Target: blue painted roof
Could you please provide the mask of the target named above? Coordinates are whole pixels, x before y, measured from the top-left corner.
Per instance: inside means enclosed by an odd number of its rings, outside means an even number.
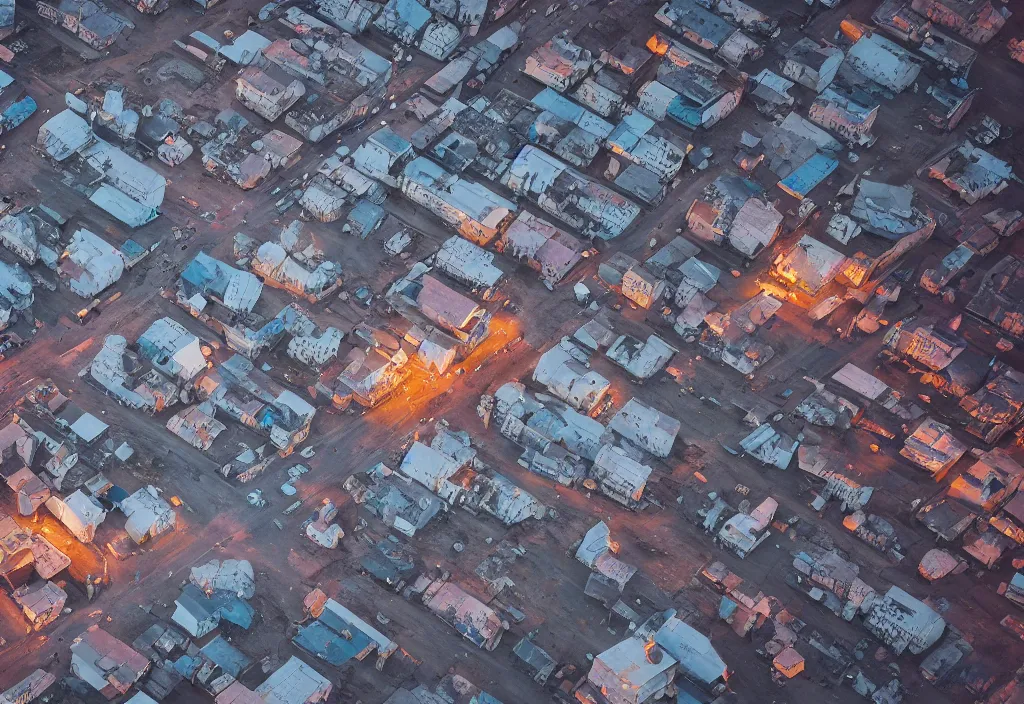
[[[372,641],[365,634],[326,610],[319,619],[301,628],[292,643],[334,666],[339,666],[350,660],[371,645]],[[333,627],[328,627],[323,620],[325,616],[329,616]],[[351,639],[340,635],[343,630],[351,634]]]

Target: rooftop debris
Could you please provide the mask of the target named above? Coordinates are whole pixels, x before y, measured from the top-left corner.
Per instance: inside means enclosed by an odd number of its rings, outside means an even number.
[[[788,77],[818,93],[822,92],[831,84],[845,57],[842,49],[829,45],[823,46],[809,38],[803,37],[791,46],[785,57],[782,68],[784,76]]]
[[[639,112],[633,112],[624,116],[619,125],[607,136],[605,144],[615,154],[622,156],[636,165],[647,169],[652,172],[662,181],[668,181],[675,177],[683,165],[684,159],[693,146],[681,141],[669,132],[658,127],[654,121]]]
[[[746,89],[746,81],[744,77],[719,65],[677,42],[660,34],[654,34],[647,43],[648,49],[664,58],[658,69],[657,77],[641,86],[637,94],[637,108],[653,120],[660,121],[668,117],[689,129],[710,128],[730,115],[738,105]]]
[[[879,105],[869,107],[860,105],[829,87],[819,94],[809,109],[808,115],[811,121],[839,135],[844,141],[852,146],[867,147],[871,146],[877,138],[870,132],[878,115]]]
[[[880,35],[868,31],[861,34],[847,53],[843,68],[847,68],[856,75],[867,81],[893,93],[901,93],[912,85],[917,79],[922,67],[922,60],[902,47]]]
[[[789,250],[780,254],[773,263],[773,273],[775,277],[802,292],[813,296],[819,293],[839,275],[846,262],[846,257],[829,246],[804,234],[799,241]]]
[[[397,280],[388,290],[386,297],[404,318],[429,332],[435,329],[441,336],[433,342],[436,347],[442,344],[456,351],[452,354],[460,359],[466,356],[490,335],[491,313],[485,308],[447,285],[440,279],[428,273],[425,265],[417,263],[407,275]],[[448,359],[443,364],[434,364],[442,374],[453,360]],[[428,352],[421,343],[419,354],[424,357]],[[444,343],[443,338],[447,338],[451,343]]]
[[[988,196],[1000,193],[1008,186],[1010,180],[1017,180],[1010,164],[997,158],[988,152],[972,144],[968,139],[961,143],[955,144],[929,160],[927,164],[920,169],[919,173],[940,181],[959,195],[968,204],[973,204]]]
[[[306,704],[319,704],[327,701],[333,688],[332,682],[295,656],[291,656],[288,660],[271,674],[272,675],[254,690],[267,704],[289,704],[297,701]]]
[[[950,325],[921,320],[903,320],[893,326],[883,340],[885,346],[879,356],[904,361],[914,372],[923,367],[922,381],[930,383],[941,391],[960,398],[969,394],[972,389],[977,389],[989,372],[989,363],[991,359],[970,349],[966,341]]]
[[[597,372],[589,369],[588,354],[564,337],[559,344],[551,348],[541,356],[533,373],[533,380],[546,386],[549,392],[575,409],[589,415],[599,407],[610,389],[611,383]]]
[[[687,226],[697,237],[720,244],[726,243],[751,259],[771,245],[782,231],[783,216],[773,205],[764,201],[760,187],[753,182],[726,172],[705,188],[700,199],[694,201],[687,213]]]
[[[555,35],[552,39],[538,47],[526,59],[523,72],[543,85],[553,88],[559,92],[564,92],[575,86],[589,71],[593,63],[593,57],[591,52],[574,44],[563,35]]]
[[[528,265],[539,272],[542,280],[554,285],[567,276],[581,259],[586,246],[583,242],[568,232],[547,221],[524,210],[518,214],[495,245],[503,253],[520,260],[525,260]]]
[[[557,662],[544,650],[540,648],[527,638],[523,638],[513,647],[513,653],[519,658],[521,665],[528,673],[532,673],[534,681],[541,685],[545,684],[557,666]]]
[[[959,574],[967,570],[968,564],[963,560],[957,557],[946,550],[939,548],[935,548],[928,551],[923,557],[918,567],[918,573],[928,581],[935,581],[951,574]]]
[[[778,36],[778,21],[772,20],[769,16],[738,0],[698,0],[701,5],[723,17],[754,33],[763,35],[770,38]]]
[[[609,527],[603,522],[599,522],[584,535],[575,554],[576,559],[617,586],[620,593],[624,590],[628,582],[638,569],[621,561],[615,556],[619,549],[619,544],[611,539]]]
[[[189,577],[190,581],[208,594],[212,590],[225,590],[236,593],[240,598],[251,599],[255,593],[255,579],[252,565],[246,560],[227,559],[222,561],[215,559],[201,565],[191,568]]]
[[[907,436],[901,455],[931,474],[935,481],[941,481],[950,468],[965,454],[967,448],[951,434],[949,426],[940,423],[929,417],[924,419],[911,434]]]
[[[67,599],[67,595],[65,591],[51,581],[42,583],[38,582],[32,585],[24,585],[15,590],[10,594],[12,599],[28,620],[33,630],[37,631],[56,620],[61,614]]]
[[[609,422],[608,427],[620,435],[627,441],[647,452],[664,459],[670,455],[681,425],[679,421],[634,398],[628,401]]]
[[[1019,425],[1024,415],[1024,377],[1020,372],[1008,367],[994,372],[989,381],[974,393],[963,397],[960,402],[960,406],[972,419],[967,425],[967,431],[987,443],[994,444],[1007,432]],[[1017,463],[1011,461],[1003,466],[1015,467]],[[1016,468],[1010,472],[1017,473]]]
[[[916,193],[912,186],[893,186],[860,178],[857,185],[857,193],[851,209],[851,216],[860,223],[864,230],[890,240],[897,240],[934,224],[931,211],[922,211],[914,205]]]
[[[88,0],[61,0],[57,2],[36,2],[36,10],[39,16],[71,32],[93,49],[101,51],[107,49],[120,37],[127,37],[136,26],[129,20],[107,7],[102,1]]]
[[[745,375],[750,373],[774,357],[774,348],[755,339],[758,329],[775,316],[783,302],[763,292],[750,299],[727,315],[710,311],[703,317],[708,327],[701,333],[700,346],[710,358],[721,361]]]
[[[502,621],[493,610],[452,582],[442,579],[438,579],[431,582],[423,593],[422,600],[429,610],[458,631],[465,638],[478,647],[491,651],[495,649],[508,626],[507,622]]]
[[[702,49],[712,52],[734,66],[739,66],[745,59],[756,60],[763,54],[763,48],[753,40],[720,17],[706,10],[698,0],[670,0],[655,15],[655,19],[676,34]]]
[[[38,668],[22,680],[0,694],[0,701],[12,702],[32,702],[37,700],[58,681],[55,676]]]
[[[319,589],[315,589],[303,601],[314,620],[301,627],[292,641],[304,650],[336,667],[340,666],[352,659],[361,661],[376,650],[377,654],[376,670],[381,671],[386,660],[399,649],[398,645],[361,619],[341,604],[329,598]]]
[[[607,240],[619,236],[640,213],[640,208],[631,201],[618,195],[531,145],[526,145],[519,153],[501,182],[517,195],[525,196],[536,203],[542,210],[563,221],[587,237]]]
[[[656,278],[637,263],[631,263],[627,270],[622,273],[620,285],[623,295],[641,308],[649,309],[657,303],[665,290],[666,282]],[[612,264],[611,260],[606,264]]]
[[[896,563],[903,559],[902,549],[893,526],[883,518],[874,514],[869,514],[862,510],[857,510],[847,516],[843,521],[843,527],[881,552],[887,555]]]
[[[410,537],[426,526],[429,522],[443,507],[441,500],[431,492],[391,470],[381,462],[363,474],[356,474],[347,479],[344,486],[352,495],[356,503],[364,506],[387,525]]]
[[[177,517],[170,504],[159,496],[157,489],[150,484],[115,503],[127,517],[124,529],[136,544],[141,544],[175,528]]]
[[[470,47],[463,53],[453,59],[424,83],[426,87],[438,95],[445,96],[466,79],[482,84],[513,53],[518,49],[521,43],[520,37],[523,30],[522,23],[514,22],[496,30],[485,39]]]
[[[444,242],[434,258],[434,266],[454,279],[470,286],[488,288],[495,287],[504,276],[504,272],[493,264],[494,255],[467,240],[454,236]]]
[[[908,648],[912,654],[920,654],[937,642],[945,629],[945,621],[929,607],[898,587],[890,588],[883,598],[876,599],[864,622],[865,627],[896,653],[900,654]]]
[[[678,662],[655,642],[645,642],[635,637],[630,637],[595,656],[586,683],[597,692],[607,691],[612,696],[607,700],[612,704],[639,704],[642,700],[638,693],[649,693],[650,700],[658,698],[671,688],[679,669]]]
[[[741,558],[744,558],[771,535],[769,528],[778,508],[778,502],[770,496],[749,513],[737,513],[725,522],[717,535],[717,539]]]
[[[498,700],[465,678],[456,674],[448,674],[441,678],[434,691],[443,704],[454,702],[461,704],[464,698],[471,702],[476,699],[483,704],[503,704]],[[418,693],[424,689],[421,685],[414,691]]]
[[[472,448],[468,434],[451,432],[446,425],[439,424],[437,434],[429,446],[419,442],[413,443],[398,469],[406,476],[421,484],[452,506],[458,505],[473,511],[483,511],[498,518],[507,525],[514,525],[527,519],[544,517],[544,509],[534,497],[498,473],[482,474],[484,467],[476,458],[476,450]]]
[[[647,700],[637,693],[649,693],[652,698],[660,698],[666,690],[672,690],[676,675],[681,672],[687,680],[710,692],[721,692],[729,674],[725,664],[707,637],[678,618],[674,608],[663,612],[657,612],[638,626],[631,636],[595,657],[586,681],[576,695],[581,701],[594,702],[599,692],[608,692],[607,701],[613,704],[639,704]]]
[[[959,662],[965,657],[973,653],[974,648],[963,635],[951,625],[943,641],[938,648],[928,655],[922,662],[919,669],[926,680],[933,682],[941,681],[956,668]]]
[[[514,204],[495,194],[482,185],[465,180],[449,173],[428,159],[418,157],[407,164],[399,178],[401,190],[405,196],[429,209],[468,240],[482,246],[487,245],[499,235],[516,214],[517,208]]]
[[[223,620],[247,630],[251,626],[255,611],[247,601],[236,593],[226,589],[202,589],[191,583],[185,586],[174,603],[176,608],[170,619],[183,628],[186,632],[195,637],[200,638],[215,630]]]
[[[765,69],[751,79],[756,85],[750,92],[750,96],[757,106],[759,111],[768,116],[772,116],[777,112],[782,111],[787,107],[792,106],[795,100],[789,91],[795,84],[771,71]]]
[[[1011,13],[1006,8],[997,8],[988,0],[977,2],[964,2],[960,0],[913,0],[912,8],[938,24],[955,30],[969,41],[980,44],[990,41],[1000,30]]]
[[[286,455],[307,438],[315,409],[292,391],[285,390],[259,370],[248,360],[237,354],[198,378],[195,385],[198,398],[202,401],[210,400],[218,411],[256,431],[269,437],[272,444],[282,453]]]
[[[90,201],[130,227],[139,227],[157,218],[164,196],[165,180],[159,173],[140,163],[123,150],[97,137],[88,123],[69,108],[54,116],[41,126],[38,133],[37,144],[44,154],[55,162],[63,164],[77,175],[73,178],[79,189]]]
[[[784,432],[777,431],[769,424],[765,423],[759,426],[739,443],[742,450],[765,464],[773,465],[783,470],[787,469],[797,451],[800,443]]]
[[[627,335],[620,335],[611,344],[605,353],[608,358],[625,369],[633,376],[642,381],[650,378],[660,371],[678,350],[667,343],[656,335],[650,335],[646,341]]]
[[[936,28],[931,19],[927,16],[918,12],[921,7],[912,7],[910,0],[885,0],[872,15],[872,19],[881,30],[907,43],[943,68],[950,70],[955,75],[966,76],[977,56],[976,51]]]
[[[80,679],[110,700],[127,693],[130,689],[149,669],[151,663],[144,657],[94,624],[71,643],[71,671]]]
[[[632,509],[642,506],[643,492],[652,468],[642,464],[623,449],[612,444],[615,437],[600,423],[553,399],[542,402],[527,394],[523,385],[508,383],[498,389],[493,396],[482,397],[478,412],[488,424],[493,419],[498,425],[500,432],[526,448],[518,463],[533,471],[571,487],[586,474],[584,459],[593,463],[589,473],[596,486],[609,497]]]
[[[1024,267],[1018,259],[1011,255],[1006,255],[985,273],[977,292],[967,305],[966,310],[990,322],[1007,334],[1016,338],[1024,337],[1024,309],[1020,304],[1021,297],[1019,296],[1020,280],[1024,278]]]
[[[60,230],[46,217],[44,213],[33,208],[28,208],[17,212],[9,212],[0,219],[0,244],[14,253],[28,265],[33,265],[40,262],[50,269],[57,269],[59,255],[54,246],[58,244],[60,239]]]
[[[859,577],[859,566],[847,560],[834,549],[828,551],[818,548],[808,552],[795,553],[793,564],[798,573],[807,577],[810,583],[828,591],[834,599],[825,598],[824,603],[838,615],[850,622],[856,615],[867,613],[871,608],[876,597],[876,591]]]
[[[287,168],[295,163],[302,141],[276,130],[264,133],[233,109],[227,108],[216,115],[212,124],[204,122],[193,125],[192,131],[206,139],[201,148],[203,163],[206,172],[223,180],[229,180],[244,190],[254,189],[276,168]],[[256,82],[261,86],[270,90],[264,83]]]
[[[296,242],[288,240],[286,228],[278,242],[270,241],[259,244],[242,233],[237,233],[234,240],[236,256],[246,260],[251,271],[261,279],[264,284],[277,288],[281,288],[314,303],[318,302],[336,291],[341,286],[341,264],[318,257],[308,259],[302,256],[302,252],[296,250]]]

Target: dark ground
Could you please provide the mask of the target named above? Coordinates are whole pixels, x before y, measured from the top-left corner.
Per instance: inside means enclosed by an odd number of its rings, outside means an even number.
[[[95,622],[130,643],[156,616],[167,617],[189,567],[215,557],[245,557],[256,567],[259,622],[252,632],[233,634],[235,643],[251,657],[284,659],[296,650],[287,639],[307,590],[316,584],[369,620],[379,611],[391,619],[386,629],[418,664],[393,658],[380,674],[365,662],[341,672],[318,668],[340,685],[338,701],[378,704],[410,677],[425,683],[455,669],[509,704],[545,701],[547,694],[511,666],[511,645],[537,628],[537,642],[561,662],[587,670],[586,653],[598,653],[625,636],[622,621],[608,624],[602,608],[581,595],[588,571],[566,551],[597,519],[607,520],[622,548],[621,559],[641,567],[652,605],[677,607],[709,633],[734,674],[729,683],[743,703],[863,701],[847,687],[821,687],[821,671],[810,658],[807,673],[779,689],[769,680],[769,662],[715,617],[718,598],[694,579],[703,564],[717,559],[818,629],[854,644],[868,633],[829,614],[784,584],[792,552],[805,543],[792,532],[774,536],[743,562],[715,547],[694,522],[705,493],[715,490],[737,505],[736,484],[748,486],[753,505],[770,494],[780,501],[779,517],[797,516],[862,564],[861,577],[881,591],[895,583],[921,598],[948,600],[947,620],[968,634],[977,650],[968,662],[984,663],[1000,683],[1019,666],[1024,647],[997,626],[1015,608],[994,592],[1012,573],[1008,558],[997,571],[967,573],[929,585],[916,575],[917,561],[933,544],[931,535],[911,519],[911,501],[932,495],[938,487],[898,457],[898,441],[882,442],[877,456],[866,447],[879,439],[854,429],[841,436],[819,430],[827,446],[845,454],[851,476],[877,488],[870,509],[893,522],[909,555],[898,567],[841,529],[840,510],[832,505],[819,517],[808,506],[810,484],[795,467],[784,473],[723,451],[747,431],[729,400],[743,387],[770,395],[853,361],[911,396],[926,391],[902,371],[875,366],[882,335],[838,341],[833,320],[813,327],[800,309],[787,304],[767,335],[778,356],[749,380],[704,358],[670,331],[661,334],[681,347],[690,379],[682,387],[663,376],[639,388],[605,358],[595,355],[593,366],[612,381],[617,405],[634,395],[682,420],[682,438],[672,458],[658,464],[648,492],[662,504],[635,515],[602,497],[556,487],[516,466],[518,447],[480,424],[474,409],[479,395],[512,378],[526,379],[540,349],[579,326],[585,316],[572,301],[572,283],[583,279],[597,291],[593,258],[550,293],[528,272],[503,259],[498,263],[510,273],[505,292],[521,313],[463,365],[469,373],[406,389],[382,407],[363,414],[318,413],[310,439],[318,454],[311,460],[279,459],[251,485],[230,484],[214,471],[256,437],[231,425],[207,457],[165,431],[165,417],[149,418],[115,405],[76,376],[113,330],[132,341],[156,318],[170,315],[204,339],[213,335],[158,295],[199,248],[228,260],[235,231],[270,240],[296,211],[277,216],[271,191],[313,168],[334,143],[307,146],[300,164],[247,192],[203,176],[197,156],[175,169],[148,162],[170,180],[161,219],[131,233],[60,184],[60,176],[29,149],[42,122],[63,108],[63,92],[76,81],[117,80],[151,101],[171,96],[192,113],[207,115],[229,105],[241,112],[228,71],[195,89],[176,82],[143,82],[164,59],[184,57],[170,42],[199,28],[216,37],[225,28],[240,32],[262,2],[228,0],[203,17],[182,1],[155,19],[119,6],[139,27],[111,52],[86,63],[78,41],[18,10],[31,25],[24,37],[31,47],[10,70],[40,103],[40,112],[1,142],[0,190],[24,204],[47,202],[87,227],[120,244],[129,236],[146,245],[164,239],[156,254],[117,283],[124,295],[83,328],[67,320],[82,304],[66,290],[38,293],[35,314],[44,324],[30,347],[0,365],[0,407],[8,407],[38,380],[50,377],[82,407],[103,414],[117,439],[128,439],[137,451],[135,465],[107,475],[130,491],[150,481],[183,500],[177,529],[122,563],[106,558],[111,583],[92,604],[70,587],[72,612],[39,634],[19,635],[18,616],[2,611],[7,646],[0,654],[0,685],[8,686],[39,665],[66,674],[70,639]],[[527,613],[492,654],[476,649],[428,612],[358,573],[367,538],[386,535],[386,527],[354,506],[341,486],[345,478],[393,454],[415,430],[426,436],[438,417],[471,432],[485,460],[557,511],[557,518],[506,529],[495,520],[455,511],[410,539],[424,565],[440,565],[475,595],[486,593],[473,568],[505,538],[528,548],[508,573],[516,585],[508,601]],[[926,155],[957,137],[938,133],[925,119],[925,77],[918,91],[884,103],[875,130],[879,141],[833,177],[826,199],[855,173],[872,168],[880,181],[911,181],[933,208],[949,217],[934,239],[908,258],[918,272],[949,251],[956,224],[1019,199],[1019,186],[970,209],[959,208],[940,186],[913,177]],[[408,265],[385,257],[380,244],[405,224],[422,232],[413,255],[423,257],[450,234],[437,219],[394,194],[385,226],[364,242],[341,235],[340,225],[307,224],[322,247],[345,267],[346,291],[366,283],[378,291]],[[717,152],[709,171],[684,174],[663,205],[642,215],[628,233],[602,249],[646,256],[652,236],[662,243],[675,234],[693,197],[728,165],[740,130],[763,131],[767,120],[746,103],[702,140]],[[1024,67],[1007,59],[1005,41],[1024,30],[1024,11],[982,52],[969,80],[983,89],[964,125],[985,112],[1021,133]],[[578,27],[599,15],[601,3],[544,16],[546,5],[527,5],[512,14],[528,20],[524,47],[486,84],[485,94],[508,86],[529,97],[538,87],[518,72],[528,52],[565,26]],[[317,549],[299,533],[300,522],[324,496],[339,504],[346,537],[335,553]],[[974,698],[958,685],[930,685],[918,675],[919,655],[896,658],[910,702],[968,702]],[[782,21],[783,33],[749,72],[777,66],[778,56],[798,38],[800,1],[764,0],[751,3]],[[817,16],[805,31],[809,36],[830,38],[846,14],[867,21],[875,1],[851,0]],[[774,257],[766,252],[741,279],[725,276],[714,295],[726,310],[755,293],[754,275]],[[51,519],[52,540],[76,555],[74,582],[102,570],[102,555],[80,547]],[[392,90],[401,103],[440,65],[420,54],[397,75]],[[347,330],[371,313],[351,303],[334,300],[314,307],[320,321]],[[280,513],[291,501],[276,489],[297,460],[313,467],[297,484],[304,507],[288,517]],[[886,316],[894,321],[923,304],[926,313],[953,315],[935,299],[905,294]],[[310,381],[281,354],[269,357],[273,376],[301,391]],[[743,265],[728,251],[704,247],[702,257],[726,271]],[[626,306],[617,324],[622,330],[660,325]],[[258,310],[272,316],[289,298],[267,288]],[[1024,173],[1016,138],[993,149]],[[650,33],[657,4],[648,4],[633,31],[639,38]],[[993,352],[996,337],[972,320],[971,339]],[[252,488],[261,488],[272,504],[258,511],[244,502]],[[168,234],[173,224],[195,226],[194,238],[178,244]],[[1011,241],[972,268],[979,273],[1020,243]],[[379,125],[375,120],[339,141],[353,147]],[[198,691],[181,686],[173,701],[206,700]],[[385,55],[390,43],[371,34],[360,40]],[[880,683],[885,665],[868,658],[864,667]],[[400,110],[377,116],[405,132]],[[525,342],[500,352],[521,330]],[[999,355],[1022,368],[1019,352]],[[95,543],[115,528],[112,515]],[[458,540],[467,546],[460,555],[450,548]],[[797,88],[805,107],[811,95]]]

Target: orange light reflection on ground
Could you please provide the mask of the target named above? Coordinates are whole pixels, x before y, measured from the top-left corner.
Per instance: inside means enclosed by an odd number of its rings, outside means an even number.
[[[453,365],[445,374],[440,376],[420,367],[415,367],[410,375],[396,393],[385,403],[369,412],[375,422],[387,425],[397,424],[403,419],[429,407],[430,403],[444,394],[460,379],[466,380],[484,365],[479,371],[483,372],[489,359],[521,335],[520,321],[514,316],[503,311],[494,315],[490,322],[490,334],[466,359]],[[458,369],[464,369],[464,375],[457,374]]]

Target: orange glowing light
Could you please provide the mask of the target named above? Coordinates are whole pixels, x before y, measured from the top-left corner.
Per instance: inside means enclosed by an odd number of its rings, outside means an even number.
[[[864,24],[848,18],[841,21],[840,28],[841,32],[849,39],[854,42],[858,41],[864,34],[870,34],[869,28]]]
[[[667,53],[669,46],[667,42],[661,40],[657,34],[650,37],[646,44],[646,46],[651,52],[660,56],[663,56]]]
[[[791,284],[795,284],[797,281],[797,277],[796,273],[792,271],[783,270],[779,272],[780,277],[784,279]]]

